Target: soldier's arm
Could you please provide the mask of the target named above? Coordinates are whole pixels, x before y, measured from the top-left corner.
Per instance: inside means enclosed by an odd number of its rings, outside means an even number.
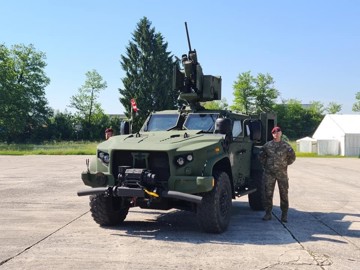
[[[292,147],[288,144],[287,162],[289,166],[290,165],[296,160],[296,156],[295,152]]]
[[[259,158],[261,164],[264,165],[265,165],[267,157],[265,145],[264,145],[260,151],[258,158]]]

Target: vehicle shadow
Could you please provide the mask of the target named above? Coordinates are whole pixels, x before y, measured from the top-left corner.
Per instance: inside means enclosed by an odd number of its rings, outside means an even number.
[[[279,207],[274,207],[272,220],[268,221],[262,221],[263,212],[251,210],[247,202],[239,202],[233,201],[232,216],[228,230],[221,234],[211,234],[201,231],[197,223],[196,214],[189,212],[177,210],[166,212],[150,210],[142,210],[132,213],[130,209],[128,217],[121,226],[107,228],[112,230],[112,235],[123,237],[139,237],[143,239],[179,242],[200,243],[229,244],[240,245],[244,244],[271,245],[312,241],[323,241],[347,243],[339,237],[335,238],[334,236],[351,237],[360,237],[360,230],[350,228],[355,219],[360,219],[360,214],[344,213],[334,213],[306,212],[297,210],[293,208],[289,210],[289,223],[281,223],[280,218],[281,212]],[[150,217],[142,221],[132,220],[132,216],[137,214],[148,215]]]

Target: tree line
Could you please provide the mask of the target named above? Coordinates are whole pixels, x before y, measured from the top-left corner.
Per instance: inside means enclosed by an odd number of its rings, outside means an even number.
[[[39,143],[44,141],[63,140],[100,140],[104,138],[104,127],[112,127],[118,131],[120,118],[107,116],[98,101],[99,93],[107,87],[107,83],[95,69],[88,71],[85,75],[85,82],[70,98],[68,107],[74,109],[73,113],[66,109],[62,112],[56,111],[49,107],[45,94],[45,89],[50,83],[50,79],[46,74],[44,70],[46,66],[46,53],[37,50],[33,45],[14,45],[9,48],[0,43],[0,142],[13,143]],[[157,32],[148,19],[144,17],[138,22],[126,49],[126,53],[120,57],[120,64],[126,75],[122,78],[123,87],[118,89],[119,93],[119,101],[125,109],[124,113],[127,119],[133,118],[133,131],[138,130],[150,111],[164,110],[177,108],[177,95],[172,84],[173,66],[178,64],[176,57],[167,49],[168,45],[161,33]],[[248,114],[256,114],[260,112],[275,112],[278,117],[278,122],[283,128],[289,138],[294,139],[312,135],[326,113],[336,113],[341,111],[341,105],[333,102],[325,106],[320,101],[313,101],[305,106],[301,101],[294,99],[278,101],[280,93],[275,87],[274,79],[268,74],[261,74],[253,75],[248,71],[239,74],[233,85],[234,100],[232,105],[228,105],[226,100],[208,102],[203,104],[206,108],[217,109],[228,109]],[[360,92],[356,92],[353,112],[360,112]],[[136,100],[139,109],[136,113],[136,117],[132,117],[131,99]]]

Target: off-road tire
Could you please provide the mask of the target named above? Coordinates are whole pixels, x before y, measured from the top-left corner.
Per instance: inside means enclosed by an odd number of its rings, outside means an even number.
[[[205,193],[202,199],[202,203],[198,205],[197,210],[197,217],[199,225],[204,232],[213,233],[221,233],[226,230],[229,224],[231,215],[232,205],[232,192],[230,180],[228,175],[224,172],[215,171],[213,175],[215,181],[215,185],[211,192]]]
[[[121,198],[117,198],[106,196],[103,194],[98,194],[90,196],[90,209],[93,218],[96,223],[102,226],[112,226],[121,224],[125,219],[128,213],[129,207],[121,207]]]
[[[257,191],[248,195],[249,204],[252,210],[258,211],[262,211],[266,208],[264,207],[265,201],[265,182],[263,176],[263,172],[260,170],[255,170],[251,172],[251,176],[253,181],[252,188],[256,188],[258,190]]]

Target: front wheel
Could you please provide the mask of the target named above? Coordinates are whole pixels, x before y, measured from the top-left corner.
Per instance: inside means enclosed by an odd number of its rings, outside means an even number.
[[[215,185],[212,190],[204,195],[202,199],[202,203],[198,205],[197,210],[197,214],[198,222],[200,226],[205,232],[214,233],[221,233],[226,230],[230,221],[232,205],[232,194],[231,185],[229,177],[226,172],[221,172],[217,171],[213,174],[215,182]]]
[[[90,196],[90,209],[93,218],[95,222],[102,226],[112,226],[120,224],[124,221],[128,213],[129,207],[123,207],[121,204],[121,198],[117,198],[106,196],[103,194],[99,194]]]

